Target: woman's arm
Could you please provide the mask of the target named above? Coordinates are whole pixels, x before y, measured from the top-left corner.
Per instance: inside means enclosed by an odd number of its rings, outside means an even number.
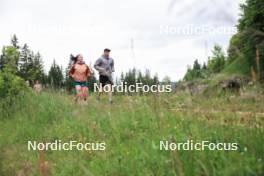
[[[89,77],[92,73],[92,71],[88,65],[86,65],[87,69],[86,70],[86,76]]]
[[[76,65],[72,65],[69,71],[69,76],[71,76],[72,77],[75,71],[75,70],[74,66]]]

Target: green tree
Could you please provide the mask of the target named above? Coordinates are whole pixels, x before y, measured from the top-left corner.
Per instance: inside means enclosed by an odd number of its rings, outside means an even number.
[[[19,68],[18,75],[24,79],[25,80],[29,81],[31,85],[32,86],[36,80],[39,80],[42,84],[46,84],[47,82],[47,77],[44,71],[44,66],[41,54],[38,51],[35,55],[34,52],[30,50],[27,44],[24,44],[22,48],[21,47],[19,62]]]
[[[43,83],[45,84],[46,82],[45,74],[44,70],[44,66],[43,62],[42,57],[38,51],[36,55],[34,55],[33,60],[32,76],[31,74],[32,78],[31,80],[35,80],[34,81],[38,80]]]
[[[4,99],[6,103],[5,104],[5,105],[9,104],[8,105],[12,104],[13,100],[14,96],[15,97],[22,92],[25,88],[25,83],[21,78],[16,75],[17,69],[17,64],[19,57],[19,53],[18,49],[12,46],[7,46],[3,48],[2,53],[3,51],[1,59],[2,58],[3,58],[5,63],[0,71],[0,99]]]
[[[65,70],[65,78],[64,85],[67,91],[70,92],[72,91],[73,87],[73,79],[69,76],[69,72],[72,65],[73,64],[71,58],[73,57],[72,53],[69,57],[69,60],[68,65]]]
[[[170,85],[171,84],[171,80],[169,76],[165,76],[162,81],[162,84],[166,85]]]
[[[201,65],[197,59],[196,59],[193,64],[193,67],[189,66],[188,65],[187,71],[184,77],[184,80],[189,81],[191,81],[198,78],[204,78],[205,76],[206,70],[208,70],[204,67],[206,67],[204,63],[203,69],[202,70]]]
[[[208,61],[208,68],[210,72],[214,73],[218,73],[224,69],[226,60],[225,57],[224,53],[221,47],[222,46],[216,45],[215,44],[213,51],[212,50],[213,56]]]
[[[29,72],[30,67],[34,66],[33,65],[33,56],[32,52],[29,48],[27,44],[24,44],[24,45],[21,49],[19,63],[19,77],[20,75],[23,79],[28,80],[29,80],[30,77]]]
[[[123,70],[121,73],[120,79],[123,83],[124,82],[125,76]]]
[[[152,84],[152,85],[156,85],[160,83],[159,82],[158,74],[156,73],[153,78],[152,81],[153,79]]]
[[[141,70],[138,70],[138,72],[137,83],[141,83],[143,80],[143,76]]]
[[[96,77],[95,76],[94,71],[88,79],[88,85],[89,91],[94,92],[94,83],[98,82],[97,81]]]
[[[124,81],[125,83],[126,81],[127,85],[135,85],[136,81],[136,70],[134,67],[133,69],[129,69],[129,71],[125,74]]]
[[[14,34],[11,39],[11,42],[12,46],[16,48],[17,49],[19,49],[18,39],[16,35]]]
[[[19,53],[18,49],[12,46],[6,46],[4,47],[3,48],[1,58],[1,69],[4,69],[5,68],[12,72],[14,74],[16,74],[18,70]]]
[[[199,63],[197,59],[194,61],[193,69],[196,70],[200,70],[201,69],[201,65]]]
[[[207,70],[207,66],[205,62],[204,61],[202,68],[203,70]]]
[[[237,60],[237,63],[243,63],[246,64],[246,68],[244,64],[242,68],[240,64],[237,64],[236,70],[244,69],[246,73],[250,74],[251,69],[252,70],[258,73],[260,79],[264,80],[264,25],[263,21],[264,17],[264,13],[263,0],[247,0],[246,3],[241,5],[241,9],[242,13],[237,26],[238,28],[238,34],[232,37],[229,47],[228,52],[228,60],[230,64],[235,60]],[[257,58],[257,52],[260,55]]]
[[[64,77],[62,72],[62,68],[60,67],[56,64],[55,60],[54,60],[52,65],[51,66],[51,67],[48,74],[48,82],[51,87],[51,88],[58,89],[63,87]]]
[[[149,69],[145,69],[145,73],[144,73],[143,77],[142,81],[143,79],[143,84],[147,85],[151,85],[152,84],[151,71]]]

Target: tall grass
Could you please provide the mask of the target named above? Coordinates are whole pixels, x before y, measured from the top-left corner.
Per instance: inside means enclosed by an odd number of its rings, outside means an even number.
[[[262,112],[264,100],[254,101],[240,100],[239,97],[233,99],[214,97],[210,98],[198,97],[192,97],[182,94],[166,94],[158,96],[115,96],[114,105],[109,105],[106,98],[97,103],[94,97],[89,97],[89,106],[76,106],[71,96],[57,93],[45,92],[40,94],[28,93],[18,101],[16,107],[9,118],[1,118],[0,123],[0,175],[7,176],[22,174],[35,175],[54,175],[59,176],[76,175],[111,175],[115,176],[122,175],[223,175],[264,175],[264,150],[263,143],[264,139],[263,118],[253,112]],[[43,153],[27,150],[27,141],[51,142],[57,139],[64,141],[74,140],[90,142],[102,141],[106,142],[106,151],[47,151]],[[197,141],[208,140],[212,142],[237,142],[239,146],[239,151],[159,151],[159,140],[166,140],[180,142],[184,142],[189,139]],[[236,113],[236,111],[251,111],[251,114]],[[47,169],[44,173],[42,166]]]

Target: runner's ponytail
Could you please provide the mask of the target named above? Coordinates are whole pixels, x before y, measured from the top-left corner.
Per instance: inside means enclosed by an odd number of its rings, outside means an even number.
[[[70,56],[70,60],[71,64],[75,64],[77,61],[79,55],[75,56],[71,54]]]

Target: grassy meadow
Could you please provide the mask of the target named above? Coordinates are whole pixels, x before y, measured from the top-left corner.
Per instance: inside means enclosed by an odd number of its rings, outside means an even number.
[[[84,176],[89,175],[100,176],[104,175],[115,176],[138,175],[152,175],[203,176],[264,175],[264,169],[264,108],[264,95],[253,96],[249,93],[243,96],[228,95],[207,97],[202,95],[191,96],[186,92],[156,95],[140,96],[126,96],[118,95],[114,96],[114,105],[109,105],[105,96],[99,103],[95,101],[95,95],[89,96],[89,105],[76,106],[72,96],[63,93],[49,92],[42,92],[41,94],[27,93],[16,101],[14,106],[8,109],[9,115],[5,114],[7,110],[1,109],[0,120],[0,176],[33,176],[37,175],[72,176]],[[207,140],[211,142],[237,142],[239,147],[237,151],[211,151],[207,150],[201,151],[159,151],[159,140],[165,140],[179,142],[184,142],[189,139],[200,141]],[[81,142],[91,142],[102,141],[106,142],[106,151],[80,151],[76,150],[70,151],[27,151],[27,140],[43,142],[51,142],[57,140],[61,140],[65,142],[72,140],[77,140]]]

